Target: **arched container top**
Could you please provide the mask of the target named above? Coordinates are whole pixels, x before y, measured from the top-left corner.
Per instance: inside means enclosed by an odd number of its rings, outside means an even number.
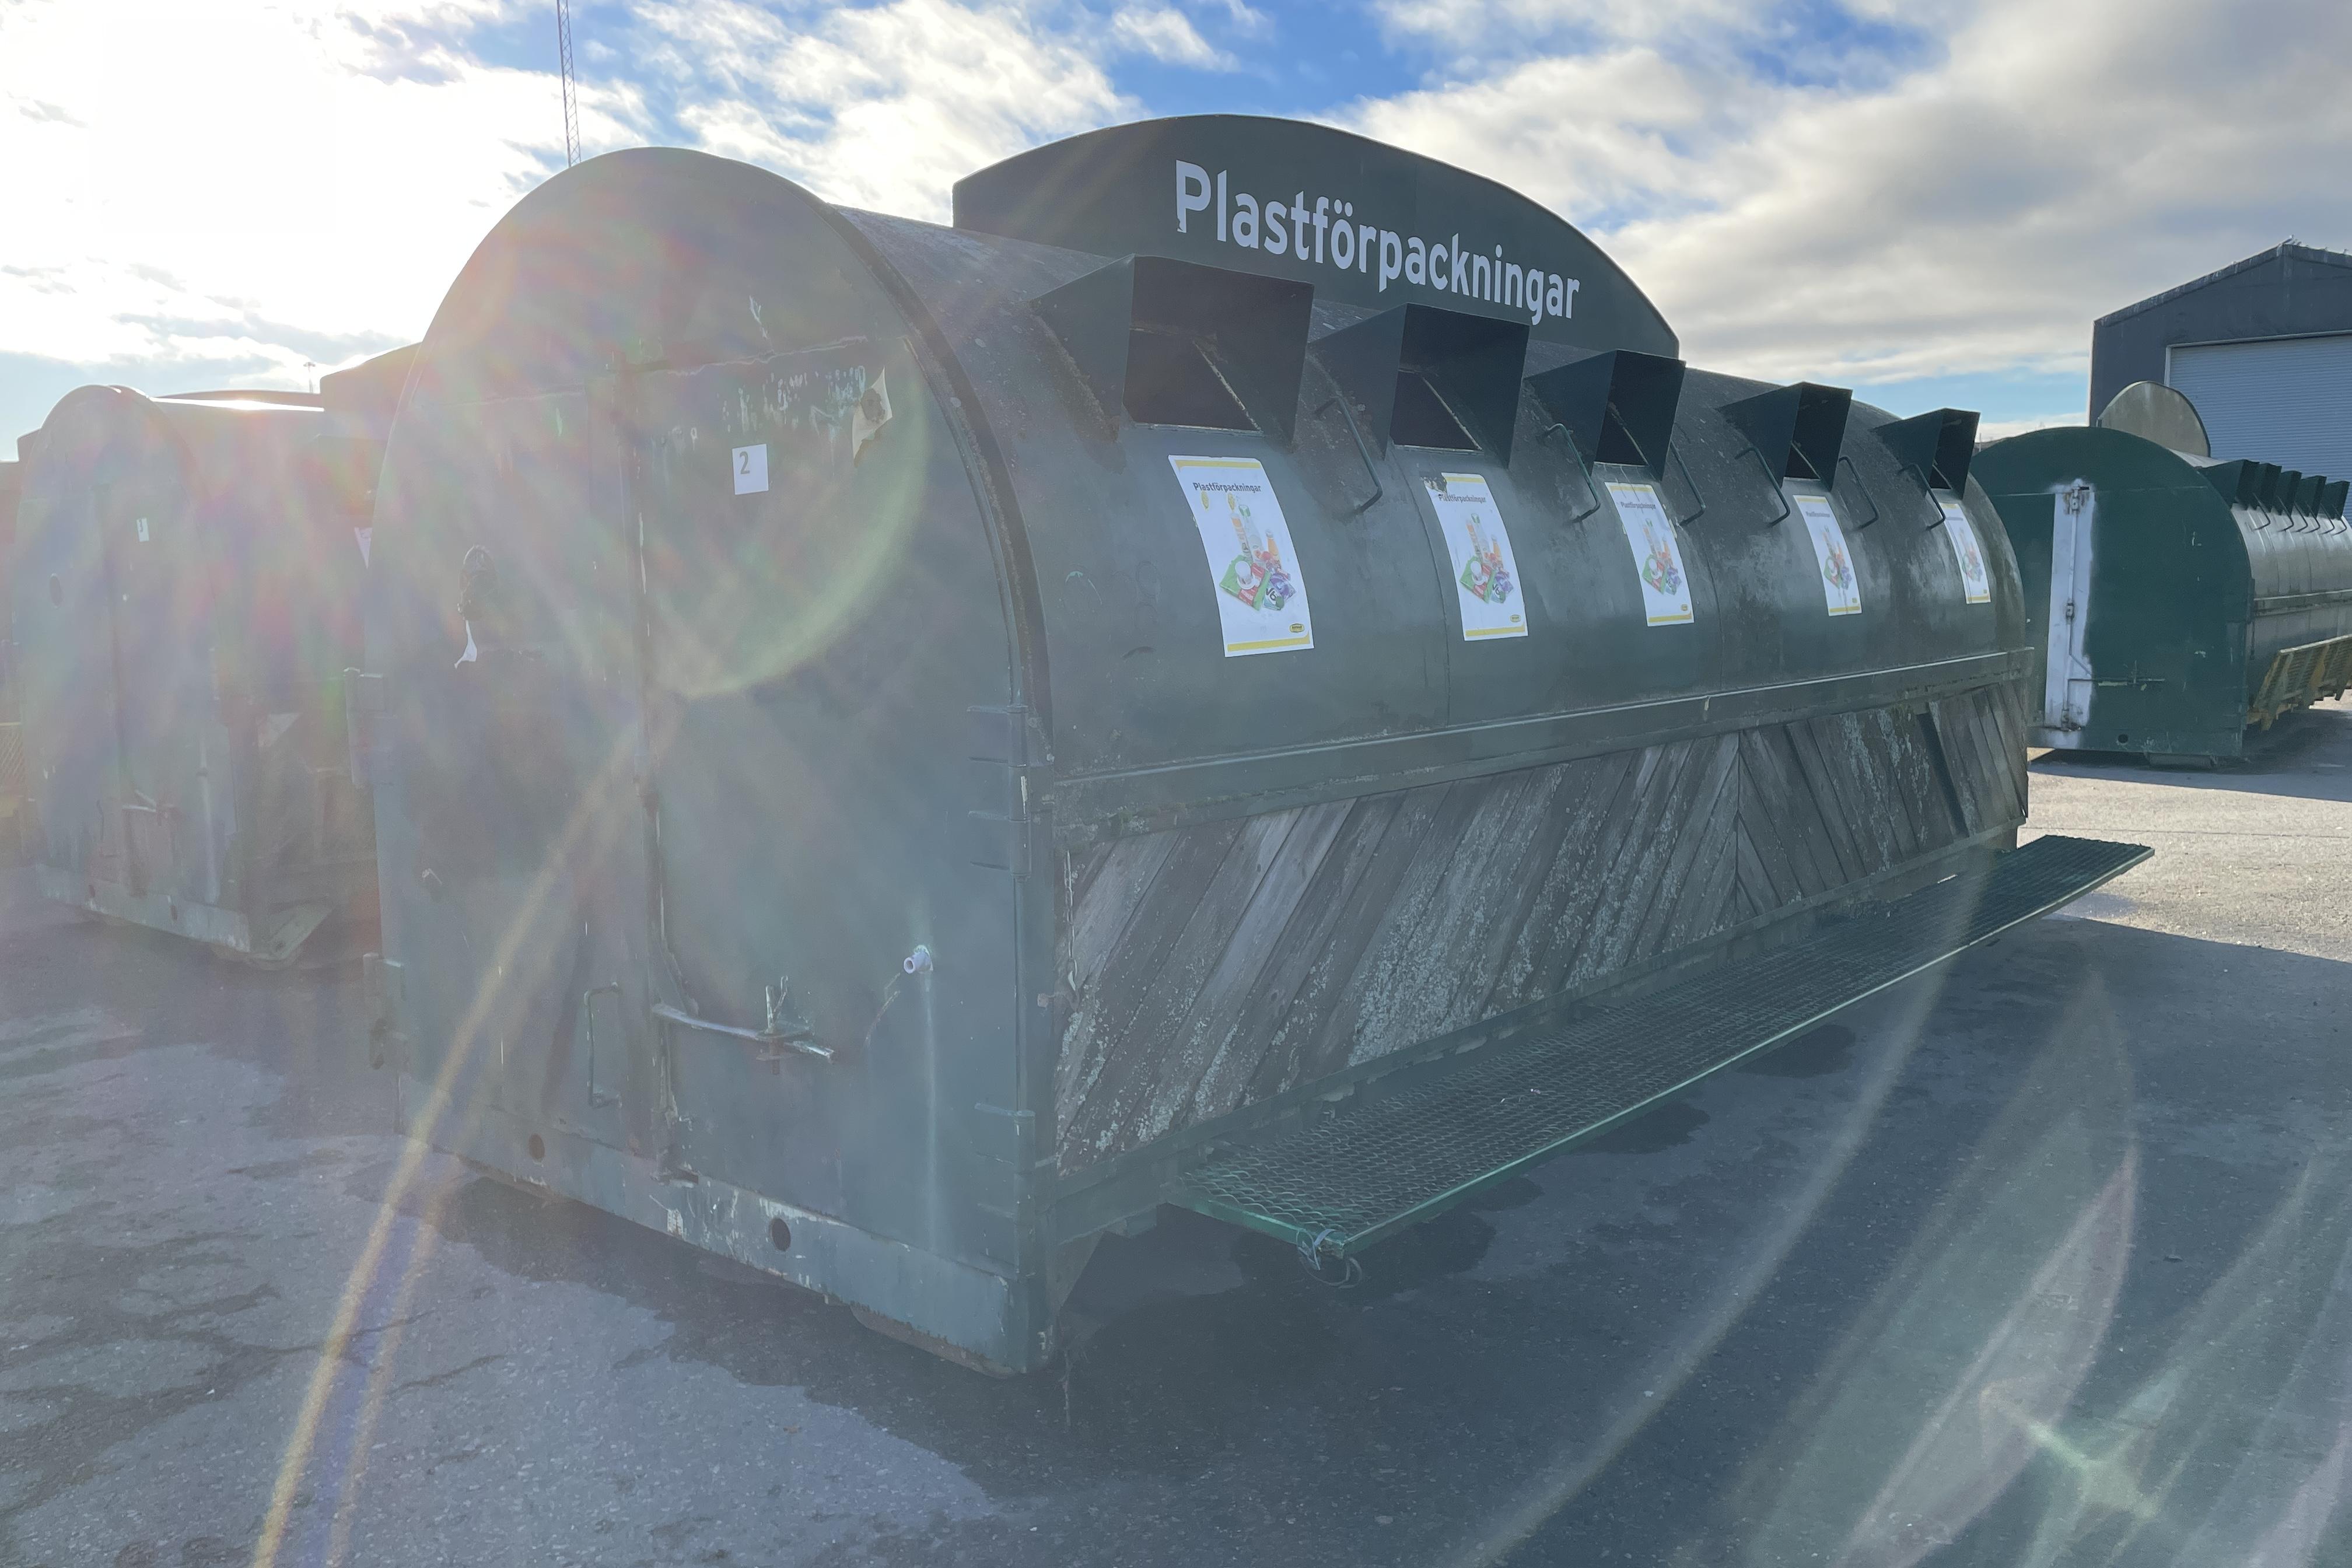
[[[907,329],[866,280],[836,210],[773,174],[746,163],[679,149],[645,148],[600,155],[539,185],[498,221],[449,288],[416,354],[406,396],[460,403],[580,386],[594,377],[626,369],[739,362],[850,338],[890,338]]]
[[[153,504],[213,510],[230,498],[275,499],[266,476],[322,429],[320,411],[314,404],[218,395],[153,398],[124,386],[94,384],[74,389],[58,401],[38,431],[26,437],[23,503],[30,524],[36,509],[45,527],[53,516],[69,515],[75,527],[97,526],[86,510],[100,489],[125,496],[140,486],[164,488],[151,494]],[[256,505],[248,527],[268,527],[268,506]]]
[[[1678,342],[1662,314],[1626,274],[1584,235],[1550,210],[1502,184],[1441,162],[1328,126],[1253,115],[1197,115],[1154,120],[1097,130],[1034,149],[967,176],[954,186],[954,226],[1107,256],[1155,255],[1310,283],[1319,299],[1380,310],[1405,304],[1434,306],[1528,323],[1532,339],[1593,350],[1624,349],[1673,356]],[[1433,278],[1430,255],[1442,247],[1445,263]]]
[[[2313,487],[2299,483],[2289,495],[2276,466],[2244,460],[2215,461],[2121,428],[2063,426],[2024,433],[1992,444],[1978,456],[1975,472],[2003,512],[2025,499],[2058,495],[2079,482],[2119,499],[2102,512],[2101,535],[2153,553],[2185,549],[2192,533],[2207,561],[2193,570],[2209,580],[2222,572],[2228,593],[2262,604],[2305,595],[2352,592],[2352,536],[2340,511],[2305,502]],[[2123,501],[2130,492],[2167,497],[2169,510]],[[2189,526],[2194,520],[2213,524],[2200,531]]]

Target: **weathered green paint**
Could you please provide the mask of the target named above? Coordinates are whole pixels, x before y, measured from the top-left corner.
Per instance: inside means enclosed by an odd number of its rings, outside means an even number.
[[[2212,463],[2117,429],[2071,427],[2032,432],[1995,443],[1978,455],[1975,470],[2000,514],[2018,559],[2035,658],[2033,743],[2054,748],[2229,759],[2242,755],[2248,729],[2290,708],[2339,693],[2351,674],[2352,614],[2352,527],[2315,509],[2324,489],[2257,462]]]

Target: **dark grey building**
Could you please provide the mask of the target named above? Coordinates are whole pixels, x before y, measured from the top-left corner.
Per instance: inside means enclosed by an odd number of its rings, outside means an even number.
[[[2256,458],[2309,473],[2352,476],[2352,255],[2288,242],[2105,316],[2094,327],[2089,414],[2094,419],[2117,391],[2137,380],[2160,382],[2184,393],[2204,418],[2215,458]]]

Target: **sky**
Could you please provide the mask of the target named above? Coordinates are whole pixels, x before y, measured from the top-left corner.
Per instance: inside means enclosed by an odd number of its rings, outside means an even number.
[[[1988,434],[2082,419],[2094,318],[2284,240],[2352,248],[2352,7],[2336,0],[579,0],[572,14],[586,150],[684,144],[762,164],[838,203],[944,222],[953,179],[1027,146],[1120,120],[1213,110],[1286,115],[1338,124],[1501,180],[1555,209],[1601,244],[1661,306],[1694,364],[1766,379],[1839,384],[1901,415],[1948,405],[1982,410]],[[157,391],[310,384],[316,374],[421,336],[446,285],[499,215],[564,164],[552,0],[0,0],[0,456],[70,387],[98,380]]]

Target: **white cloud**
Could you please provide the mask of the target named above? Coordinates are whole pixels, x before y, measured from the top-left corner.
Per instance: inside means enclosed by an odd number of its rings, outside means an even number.
[[[1271,16],[1241,0],[1222,0],[1227,26],[1236,36],[1250,38],[1272,37],[1275,30]]]
[[[1039,142],[1133,116],[1139,107],[1115,90],[1087,35],[1060,31],[1051,16],[1013,4],[967,5],[952,0],[906,0],[795,16],[791,21],[741,0],[676,0],[644,7],[639,15],[665,43],[656,59],[687,100],[677,119],[707,150],[773,167],[835,203],[944,220],[954,179]]]
[[[1465,59],[1475,58],[1482,49],[1491,58],[1499,39],[1522,47],[1565,37],[1624,41],[1654,39],[1671,35],[1748,33],[1767,16],[1765,8],[1738,0],[1383,0],[1372,8],[1385,32],[1434,45]]]
[[[205,0],[24,0],[0,10],[0,168],[7,169],[8,242],[0,256],[0,348],[91,366],[127,362],[184,365],[182,385],[213,375],[237,384],[294,384],[309,359],[326,366],[422,332],[449,280],[494,219],[561,161],[562,124],[551,76],[482,65],[457,47],[466,31],[515,9],[507,0],[349,0],[331,5]],[[633,140],[634,100],[604,91],[583,103],[583,131],[596,142]]]
[[[1223,70],[1236,68],[1238,62],[1231,56],[1207,43],[1183,14],[1167,5],[1129,5],[1124,6],[1111,17],[1110,37],[1123,50],[1144,55],[1165,63]]]
[[[1714,10],[1706,0],[1635,13],[1633,6],[1487,0],[1496,21],[1572,22],[1610,41],[1581,54],[1539,57],[1347,110],[1347,122],[1509,182],[1586,225],[1669,315],[1696,361],[1761,375],[1864,383],[1980,371],[2080,371],[2095,316],[2267,246],[2341,207],[2352,159],[2352,102],[2341,89],[2341,61],[2352,58],[2352,8],[2306,0],[2250,0],[2228,8],[2183,0],[1989,0],[1928,18],[1939,47],[1861,87],[1763,79],[1734,50],[1683,47]],[[1410,30],[1435,14],[1399,3],[1391,24]]]
[[[1653,48],[1622,46],[1595,55],[1538,57],[1487,78],[1357,105],[1345,119],[1363,132],[1493,176],[1583,221],[1625,207],[1646,209],[1661,204],[1689,209],[1707,205],[1706,152],[1736,142],[1768,109],[1770,90],[1737,79],[1707,81]]]

